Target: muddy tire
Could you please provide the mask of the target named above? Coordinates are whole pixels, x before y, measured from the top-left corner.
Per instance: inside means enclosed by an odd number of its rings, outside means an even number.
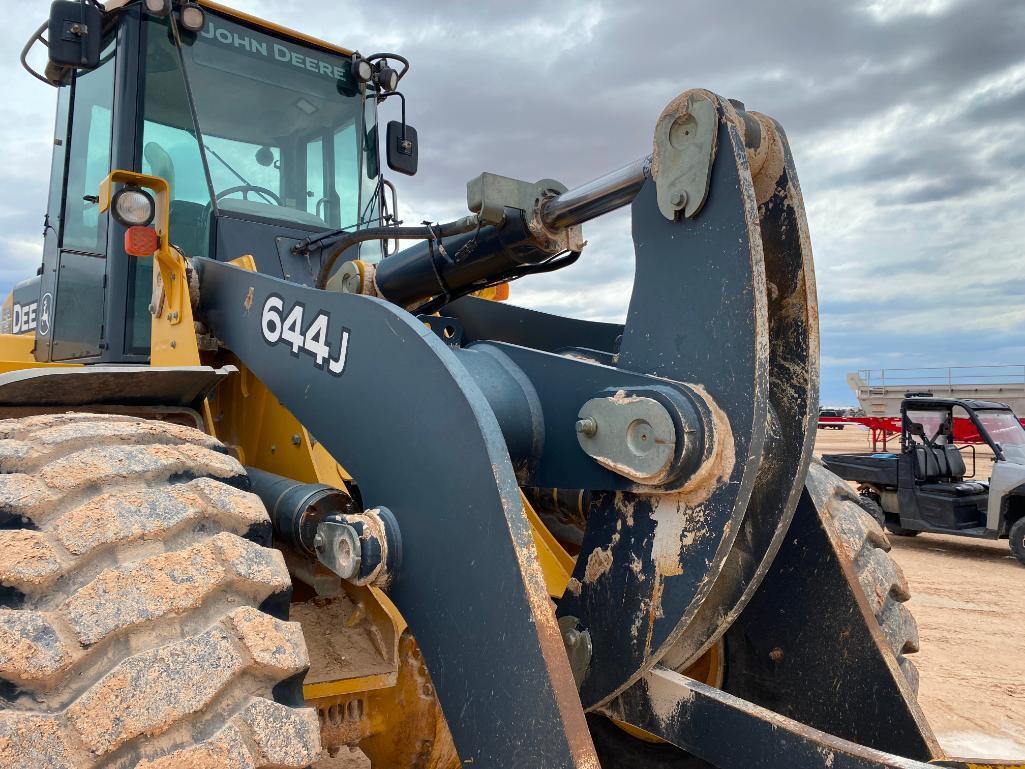
[[[1025,518],[1021,518],[1012,525],[1009,531],[1009,544],[1011,552],[1019,561],[1023,565],[1025,565]]]
[[[286,621],[292,584],[280,553],[269,548],[271,529],[266,510],[249,489],[244,469],[213,438],[188,427],[119,416],[66,413],[0,421],[0,675],[0,766],[26,769],[113,767],[152,769],[191,766],[218,769],[309,766],[320,754],[318,719],[313,710],[303,708],[301,681],[309,662],[300,626]]]
[[[873,501],[857,495],[845,482],[825,468],[817,459],[813,461],[809,469],[808,487],[817,505],[828,513],[859,580],[860,586],[906,679],[914,692],[918,692],[919,676],[914,664],[906,655],[919,651],[919,636],[916,622],[905,604],[910,597],[908,584],[901,569],[889,554],[891,545],[877,519],[877,510],[864,503]]]

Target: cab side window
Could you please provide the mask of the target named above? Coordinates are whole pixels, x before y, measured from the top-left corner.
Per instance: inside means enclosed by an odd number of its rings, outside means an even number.
[[[93,72],[81,72],[75,77],[66,191],[63,221],[64,228],[62,247],[66,249],[97,254],[105,254],[106,226],[106,214],[100,214],[96,200],[100,183],[110,173],[114,76],[114,59],[109,59]]]
[[[108,215],[99,213],[98,196],[100,183],[109,174],[111,165],[112,122],[115,66],[113,39],[105,47],[99,67],[93,71],[76,73],[72,87],[71,112],[60,245],[53,302],[48,302],[45,295],[41,301],[39,325],[41,334],[52,325],[50,357],[54,361],[93,357],[100,354],[103,333]]]

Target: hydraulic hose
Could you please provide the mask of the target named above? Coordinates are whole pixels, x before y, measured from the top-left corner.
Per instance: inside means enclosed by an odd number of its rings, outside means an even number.
[[[318,275],[315,285],[317,289],[324,289],[339,256],[353,246],[371,240],[433,240],[465,233],[478,227],[478,220],[476,216],[468,216],[451,222],[435,225],[426,225],[405,227],[387,226],[373,227],[339,235],[337,240],[321,242],[320,248],[329,248]]]

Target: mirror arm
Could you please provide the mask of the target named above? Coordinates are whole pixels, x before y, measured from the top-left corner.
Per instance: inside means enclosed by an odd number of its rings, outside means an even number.
[[[406,101],[403,93],[399,91],[393,91],[388,93],[382,93],[378,94],[378,103],[382,102],[392,96],[399,96],[401,103],[401,117],[400,117],[402,129],[401,138],[402,141],[406,141]]]
[[[32,68],[27,61],[27,56],[35,43],[40,42],[48,47],[48,42],[43,33],[48,29],[49,21],[47,20],[40,25],[40,26],[30,38],[21,51],[20,60],[23,67],[28,73],[37,79],[48,85],[55,86],[57,85]]]

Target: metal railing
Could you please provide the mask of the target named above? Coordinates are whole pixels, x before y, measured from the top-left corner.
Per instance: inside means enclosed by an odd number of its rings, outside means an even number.
[[[875,388],[924,385],[929,386],[945,385],[952,387],[963,385],[1025,385],[1025,365],[982,365],[978,366],[964,366],[905,368],[859,369],[857,374],[865,387]]]

